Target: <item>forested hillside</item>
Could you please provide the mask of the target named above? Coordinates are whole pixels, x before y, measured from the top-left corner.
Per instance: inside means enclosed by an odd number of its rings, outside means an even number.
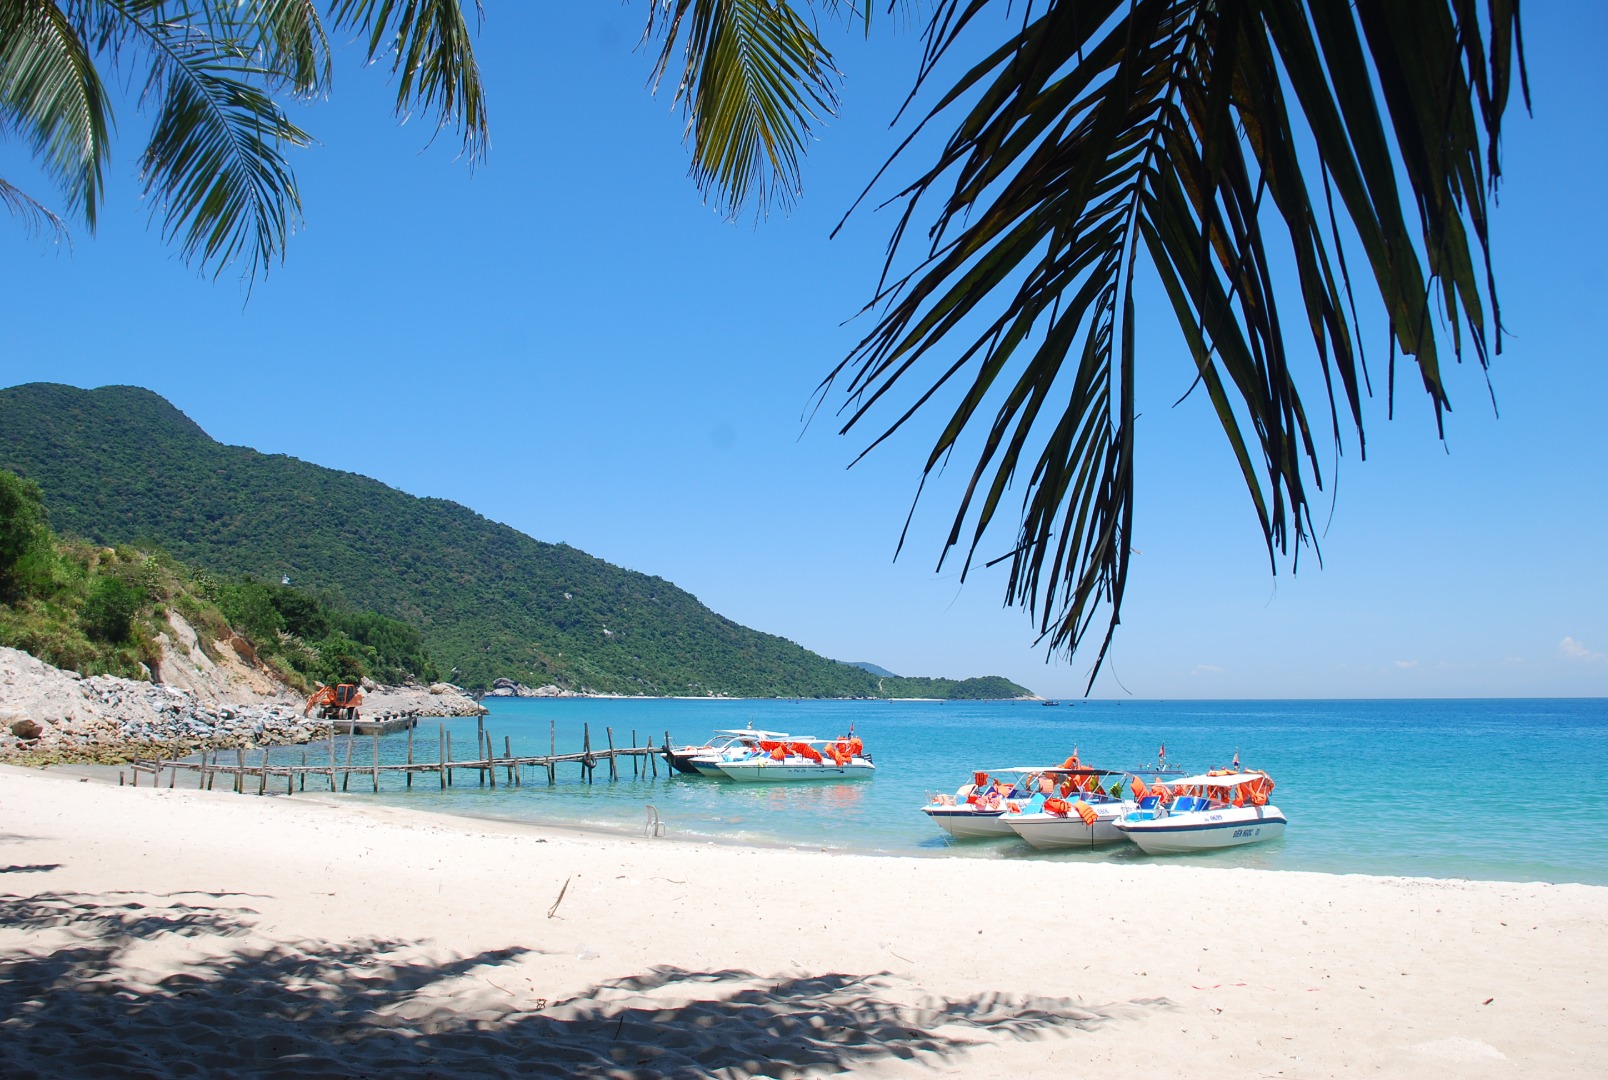
[[[162,548],[183,561],[216,573],[279,583],[284,577],[334,603],[377,612],[417,627],[441,677],[477,689],[500,677],[583,690],[632,694],[821,697],[943,696],[954,687],[974,688],[978,681],[932,680],[929,694],[891,694],[867,671],[826,659],[782,638],[737,626],[664,579],[622,569],[566,545],[543,543],[450,501],[411,496],[366,477],[218,443],[163,398],[137,387],[104,387],[92,392],[48,383],[0,389],[0,464],[40,484],[56,530],[102,543],[134,543]],[[1022,695],[1030,692],[997,677],[986,684]]]
[[[203,650],[227,641],[243,656],[264,662],[289,686],[306,691],[314,685],[371,678],[388,683],[434,679],[434,670],[417,629],[375,613],[350,611],[297,588],[240,578],[222,580],[177,562],[168,553],[124,545],[108,547],[55,535],[38,486],[0,468],[0,645],[22,650],[58,668],[144,680],[160,666],[159,634],[171,634],[170,609],[198,630]]]

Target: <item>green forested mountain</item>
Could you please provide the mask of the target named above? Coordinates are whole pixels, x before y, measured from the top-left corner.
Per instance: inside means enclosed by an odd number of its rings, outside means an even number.
[[[219,647],[230,647],[243,659],[262,661],[295,689],[371,677],[393,683],[409,678],[433,679],[435,674],[418,629],[399,621],[334,605],[307,591],[243,578],[221,580],[176,561],[168,554],[121,545],[114,548],[57,536],[50,527],[39,486],[0,468],[0,645],[21,649],[58,668],[141,679],[160,669],[163,658],[159,635],[172,634],[171,611],[201,631],[200,644],[217,661]]]
[[[663,579],[616,567],[567,545],[543,543],[447,500],[413,497],[366,477],[218,443],[159,395],[137,387],[103,387],[92,392],[48,383],[0,389],[0,464],[40,484],[55,529],[102,543],[152,544],[209,571],[279,582],[283,577],[347,606],[370,610],[417,626],[441,676],[471,687],[485,687],[497,676],[595,691],[663,695],[808,696],[938,696],[999,688],[1003,697],[1030,693],[1004,680],[891,680],[821,657],[785,639],[738,626]]]

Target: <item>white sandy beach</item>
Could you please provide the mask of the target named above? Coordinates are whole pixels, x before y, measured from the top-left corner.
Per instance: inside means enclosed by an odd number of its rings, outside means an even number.
[[[7,1076],[781,1076],[849,1072],[870,1076],[1328,1076],[1499,1077],[1519,1068],[1541,1075],[1600,1076],[1608,1069],[1608,1023],[1600,1000],[1608,973],[1608,888],[1419,880],[1165,866],[876,858],[579,835],[289,797],[111,786],[0,766],[0,1072]]]

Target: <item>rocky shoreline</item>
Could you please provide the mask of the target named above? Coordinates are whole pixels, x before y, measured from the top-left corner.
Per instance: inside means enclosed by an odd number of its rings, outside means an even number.
[[[246,693],[236,674],[196,664],[181,651],[164,656],[163,674],[185,669],[187,686],[106,676],[87,676],[50,666],[25,652],[0,646],[0,762],[41,765],[73,762],[112,764],[139,757],[184,756],[205,749],[291,745],[328,738],[330,723],[304,715],[300,697],[279,683],[268,693]],[[365,715],[470,716],[486,710],[458,688],[443,684],[393,688],[365,685]]]
[[[483,693],[483,697],[547,698],[597,696],[563,689],[553,684],[532,688],[508,678],[496,678],[489,689]]]

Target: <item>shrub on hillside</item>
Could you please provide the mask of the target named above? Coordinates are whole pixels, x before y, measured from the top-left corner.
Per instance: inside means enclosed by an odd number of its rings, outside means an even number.
[[[47,546],[48,537],[47,517],[38,484],[5,470],[0,470],[0,598],[13,599],[25,594],[29,569],[40,569],[29,562],[37,563],[41,549]]]
[[[145,598],[140,588],[116,576],[100,577],[92,586],[79,612],[79,620],[85,632],[90,638],[114,645],[128,642],[132,635],[134,619],[139,613]]]

